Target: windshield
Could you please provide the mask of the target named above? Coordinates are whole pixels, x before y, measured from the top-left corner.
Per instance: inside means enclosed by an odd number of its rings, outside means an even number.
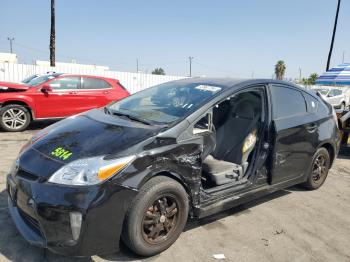
[[[52,79],[56,77],[52,75],[42,75],[44,76],[39,76],[35,78],[34,78],[30,81],[29,81],[27,85],[33,87],[31,86],[36,86],[41,84],[51,79]]]
[[[327,95],[329,91],[328,89],[314,89],[323,95]]]
[[[37,75],[31,75],[27,77],[22,80],[21,82],[26,84],[27,83],[28,83],[35,78],[39,76]]]
[[[197,109],[203,104],[223,89],[223,87],[197,83],[188,83],[171,82],[159,85],[147,89],[130,96],[109,106],[108,109],[113,113],[124,113],[150,122],[154,122],[164,124],[168,124],[176,121],[188,115]]]

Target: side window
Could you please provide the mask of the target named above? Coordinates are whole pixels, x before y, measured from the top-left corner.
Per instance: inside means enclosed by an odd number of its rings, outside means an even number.
[[[300,91],[294,89],[280,85],[271,85],[272,100],[273,116],[274,119],[282,118],[306,113],[307,112],[305,100],[303,96]]]
[[[333,89],[329,92],[328,97],[333,97],[337,95],[337,91],[336,93],[337,90]]]
[[[342,95],[342,91],[337,89],[336,91],[336,95]]]
[[[80,88],[80,77],[62,77],[64,78],[60,78],[49,83],[49,85],[52,89],[57,90],[73,89],[77,89]]]
[[[306,101],[307,106],[307,110],[309,113],[313,113],[316,112],[319,105],[319,103],[317,99],[310,95],[306,93],[303,93],[304,96]]]
[[[104,89],[109,88],[111,87],[109,83],[108,83],[104,80],[96,78],[93,78],[83,77],[83,82],[82,89]]]

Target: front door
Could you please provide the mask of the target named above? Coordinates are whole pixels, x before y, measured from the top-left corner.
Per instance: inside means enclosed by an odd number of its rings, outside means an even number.
[[[37,93],[35,98],[36,106],[36,118],[45,118],[66,117],[75,114],[79,112],[80,102],[77,93],[78,88],[80,88],[80,77],[60,77],[62,78],[57,78],[40,86],[37,90]],[[42,86],[49,86],[52,90],[45,93],[40,90]]]

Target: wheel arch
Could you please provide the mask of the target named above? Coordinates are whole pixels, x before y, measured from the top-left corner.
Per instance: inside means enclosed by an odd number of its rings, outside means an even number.
[[[17,105],[21,105],[28,109],[28,110],[30,114],[31,120],[34,120],[35,118],[35,114],[34,109],[31,104],[25,101],[19,100],[8,100],[2,103],[1,104],[1,108],[5,106],[14,104]]]
[[[326,149],[328,152],[330,156],[330,167],[332,167],[336,154],[336,151],[334,146],[329,142],[324,142],[326,143],[322,143],[318,148],[322,148],[322,147]]]

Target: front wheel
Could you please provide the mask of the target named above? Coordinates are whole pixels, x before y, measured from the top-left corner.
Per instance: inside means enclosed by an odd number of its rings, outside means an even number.
[[[186,223],[188,215],[188,199],[187,194],[182,185],[174,180],[167,177],[156,177],[151,179],[141,188],[139,193],[133,201],[125,219],[122,236],[123,241],[131,250],[140,255],[145,256],[151,256],[160,253],[172,245],[182,232]]]
[[[5,131],[13,132],[17,132],[25,130],[28,126],[31,120],[30,115],[30,114],[27,108],[21,105],[11,104],[7,105],[0,109],[0,127]]]
[[[306,182],[302,184],[304,187],[310,190],[314,190],[317,189],[322,186],[325,181],[328,174],[329,169],[330,165],[330,158],[328,150],[325,148],[321,148],[316,151],[316,152],[313,158],[311,167],[308,178]]]

